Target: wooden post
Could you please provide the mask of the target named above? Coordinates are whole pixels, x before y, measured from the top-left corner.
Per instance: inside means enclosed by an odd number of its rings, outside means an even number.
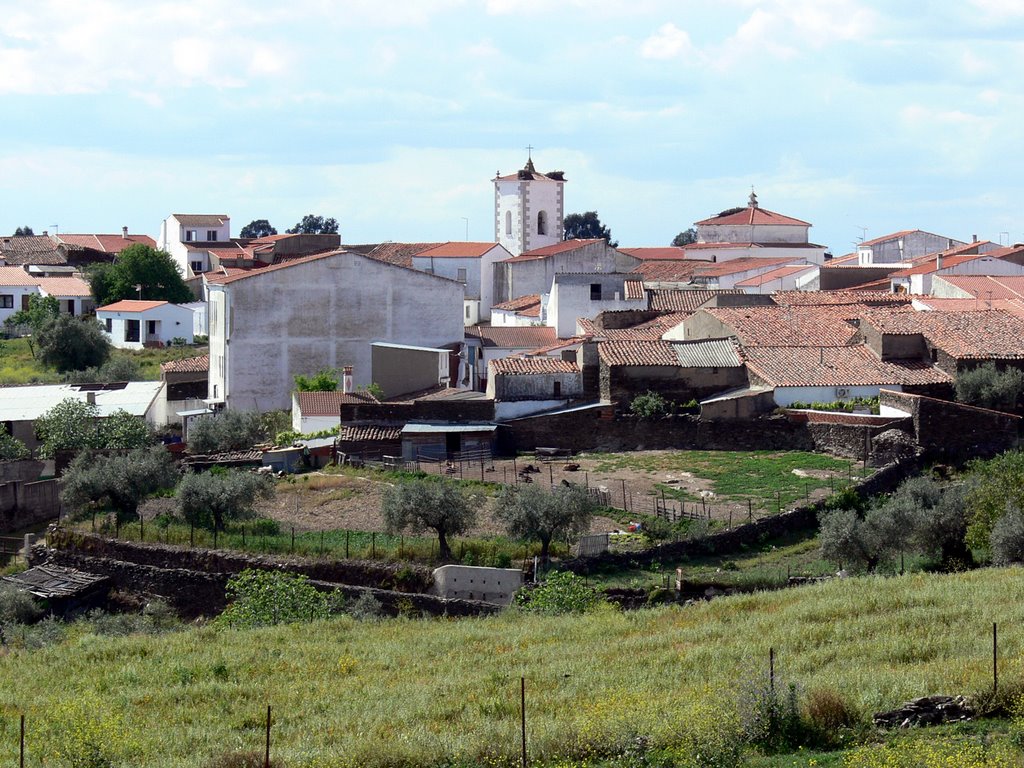
[[[241,527],[242,538],[242,542],[243,548],[246,546],[246,534],[245,527],[244,523]]]
[[[144,518],[140,511],[139,515],[140,525],[140,541],[145,542],[144,535]]]
[[[993,695],[997,694],[998,688],[998,670],[997,666],[998,652],[998,646],[997,623],[993,622]]]
[[[218,545],[218,529],[215,524],[214,531],[214,549],[217,549]]]
[[[294,554],[295,540],[295,531],[294,526],[291,526],[291,539],[290,552]]]
[[[522,768],[528,768],[526,729],[525,693],[525,677],[521,677],[521,735],[522,757]]]
[[[345,556],[347,560],[350,557],[349,552],[350,531],[346,528],[345,535]]]
[[[271,706],[267,705],[266,726],[265,756],[264,761],[264,768],[270,768],[270,753],[271,731]]]
[[[625,481],[623,478],[621,481],[622,488],[623,502],[623,509],[628,512],[628,508],[627,501]]]
[[[371,558],[374,559],[375,557],[375,542],[376,532],[371,532]]]
[[[772,646],[769,651],[769,680],[771,693],[774,694],[775,690],[775,656],[774,649]]]
[[[190,522],[190,548],[194,548],[194,523]]]
[[[752,500],[748,498],[748,523],[752,522]]]
[[[549,470],[549,482],[552,487],[554,486],[553,479],[553,467],[550,461],[548,462]]]
[[[320,554],[323,554],[324,548],[324,532],[325,531],[321,530],[320,535]]]
[[[19,768],[24,768],[25,762],[25,716],[23,713],[20,717],[19,765]]]

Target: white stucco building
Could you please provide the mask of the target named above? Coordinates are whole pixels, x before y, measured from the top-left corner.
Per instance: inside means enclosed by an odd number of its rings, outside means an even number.
[[[465,288],[463,315],[464,324],[468,326],[490,319],[493,300],[493,276],[495,263],[511,257],[510,253],[500,243],[476,242],[448,242],[431,247],[412,256],[412,267],[417,269],[462,283]]]
[[[195,214],[172,214],[162,222],[157,244],[158,249],[167,251],[175,260],[185,279],[210,270],[208,250],[220,244],[230,244],[230,217],[223,215]]]
[[[568,338],[575,335],[578,318],[594,319],[603,311],[636,310],[647,310],[647,301],[642,281],[635,276],[618,273],[592,273],[588,274],[561,274],[555,275],[547,305],[545,324],[554,328],[558,338]]]
[[[514,256],[559,242],[563,237],[564,211],[564,174],[560,171],[537,173],[531,157],[523,169],[513,174],[503,176],[499,174],[494,178],[495,198],[495,240]]]
[[[79,316],[94,309],[89,283],[77,276],[49,277],[37,277],[18,266],[0,266],[0,324],[14,313],[28,307],[29,297],[33,295],[55,298],[59,302],[60,312]]]
[[[296,259],[262,268],[204,276],[208,295],[210,343],[209,403],[233,408],[266,410],[289,408],[295,374],[309,375],[321,369],[353,365],[354,387],[372,384],[372,342],[388,342],[434,348],[458,348],[463,339],[463,285],[455,281],[344,251],[336,251]]]
[[[921,256],[965,245],[967,243],[944,236],[916,229],[900,231],[861,242],[857,248],[857,257],[859,266],[869,266],[875,264],[907,263]]]
[[[189,344],[193,343],[194,313],[189,308],[164,301],[123,300],[96,309],[96,316],[115,347],[125,349],[142,349],[148,346],[166,346],[176,339],[180,339]]]

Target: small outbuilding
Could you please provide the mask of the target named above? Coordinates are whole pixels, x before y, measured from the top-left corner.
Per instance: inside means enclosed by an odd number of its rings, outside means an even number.
[[[189,345],[194,341],[194,313],[190,308],[163,301],[122,300],[96,309],[96,315],[114,346],[123,349],[142,349],[146,347],[163,347],[176,340]]]

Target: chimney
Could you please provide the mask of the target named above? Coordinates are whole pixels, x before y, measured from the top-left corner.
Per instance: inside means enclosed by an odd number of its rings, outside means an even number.
[[[977,243],[978,241],[978,236],[977,234],[973,234],[972,237],[972,241],[973,243]]]
[[[42,234],[42,236],[47,237],[48,235],[48,230],[44,230]]]
[[[124,239],[128,239],[128,227],[123,225],[122,230],[122,238]]]
[[[87,395],[86,402],[90,405],[96,405],[96,394],[94,391],[90,391],[85,394]]]
[[[936,261],[936,271],[940,271],[942,268],[942,254],[941,252],[937,254]]]
[[[342,374],[342,390],[344,394],[350,394],[353,390],[353,366],[344,366]]]

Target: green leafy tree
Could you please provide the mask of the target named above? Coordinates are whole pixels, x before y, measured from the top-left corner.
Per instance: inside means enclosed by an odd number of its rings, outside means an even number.
[[[1005,565],[1024,562],[1024,515],[1017,507],[1012,507],[994,523],[990,538],[990,549],[993,562],[999,565]]]
[[[121,355],[111,357],[108,361],[98,368],[93,367],[78,371],[70,372],[64,375],[64,380],[70,383],[103,383],[136,381],[142,379],[141,368],[138,362],[132,357]]]
[[[550,574],[544,582],[533,588],[521,588],[515,595],[515,604],[526,612],[548,615],[579,614],[588,613],[605,601],[597,590],[587,585],[584,579],[570,572],[555,572]]]
[[[324,368],[311,376],[306,376],[301,374],[294,376],[295,387],[296,391],[301,392],[330,391],[336,391],[339,384],[339,374],[337,369]]]
[[[44,458],[53,458],[58,451],[78,451],[101,448],[123,450],[130,450],[145,447],[153,441],[152,434],[144,420],[121,409],[101,419],[97,406],[76,398],[66,398],[37,419],[34,426],[37,438],[40,442],[39,455]]]
[[[477,512],[475,500],[471,500],[457,484],[424,479],[416,479],[385,488],[382,501],[382,511],[385,524],[389,532],[409,530],[415,533],[430,529],[437,534],[439,542],[439,557],[443,560],[453,559],[447,537],[463,533],[475,524]]]
[[[54,368],[59,372],[64,372],[102,366],[111,355],[112,345],[99,324],[93,318],[77,318],[67,314],[62,314],[45,324],[36,337],[36,344],[39,354],[38,358],[42,364]]]
[[[97,426],[98,434],[97,441],[102,448],[122,450],[130,450],[146,447],[154,442],[154,436],[150,427],[144,419],[133,415],[123,409],[119,409],[108,416],[98,421]]]
[[[277,230],[271,225],[267,219],[254,220],[242,228],[240,233],[240,237],[245,238],[260,238],[278,234]]]
[[[987,549],[995,523],[1011,508],[1024,509],[1024,452],[1009,451],[991,460],[971,462],[968,467],[969,485],[966,496],[966,506],[970,513],[967,535],[967,544],[974,549]]]
[[[23,227],[17,227],[14,233],[14,237],[27,236],[34,236],[34,232],[32,228],[27,225]]]
[[[692,227],[681,232],[674,237],[671,243],[672,246],[681,247],[692,244],[697,242],[697,230]]]
[[[28,449],[24,443],[8,433],[5,425],[0,424],[0,461],[15,461],[29,457],[30,453]]]
[[[820,522],[820,544],[822,556],[825,560],[837,563],[847,568],[873,570],[880,560],[876,528],[870,525],[853,510],[841,509],[825,513]]]
[[[276,571],[247,569],[229,579],[226,591],[230,604],[216,620],[217,624],[233,627],[251,628],[309,621],[326,618],[331,614],[329,595],[319,591],[311,584],[306,576]]]
[[[223,531],[227,522],[255,517],[257,500],[271,498],[274,492],[274,483],[268,476],[236,470],[215,469],[208,472],[190,473],[185,475],[178,485],[176,495],[179,510],[186,521],[198,527]]]
[[[667,415],[670,410],[670,404],[661,394],[651,391],[635,396],[630,405],[630,412],[634,415],[644,420],[657,420]]]
[[[1007,368],[1001,371],[991,362],[975,368],[959,372],[955,380],[956,397],[958,401],[971,405],[998,410],[1015,411],[1021,406],[1024,392],[1024,372],[1015,368]]]
[[[217,414],[198,418],[189,425],[188,443],[189,451],[195,454],[208,454],[249,449],[277,434],[276,425],[268,423],[259,412],[228,410]]]
[[[88,276],[92,292],[99,307],[124,299],[163,300],[175,303],[187,303],[195,298],[185,283],[176,263],[169,254],[141,243],[136,243],[122,250],[114,263],[91,270]]]
[[[617,247],[618,243],[611,240],[611,230],[602,224],[596,211],[590,211],[583,213],[575,213],[565,216],[563,223],[563,240],[604,238],[611,247]]]
[[[116,455],[98,455],[82,452],[72,462],[63,476],[61,498],[65,505],[78,511],[84,511],[93,506],[105,506],[113,508],[121,521],[135,519],[138,515],[138,507],[147,496],[159,490],[174,487],[179,475],[172,457],[162,446],[154,446]]]
[[[36,346],[33,334],[37,336],[48,323],[56,319],[60,314],[59,300],[52,296],[45,297],[33,293],[28,300],[28,305],[25,309],[21,309],[9,316],[4,322],[5,327],[10,330],[26,326],[30,329],[31,333],[27,338],[32,357],[36,358]]]
[[[324,218],[323,216],[307,214],[292,228],[285,231],[289,234],[338,234],[339,228],[338,222],[333,218]]]
[[[597,504],[586,488],[574,484],[558,485],[549,492],[533,484],[502,488],[497,500],[496,515],[511,535],[519,538],[539,541],[541,545],[541,557],[547,560],[551,541],[556,537],[560,538],[585,532],[598,509]]]

